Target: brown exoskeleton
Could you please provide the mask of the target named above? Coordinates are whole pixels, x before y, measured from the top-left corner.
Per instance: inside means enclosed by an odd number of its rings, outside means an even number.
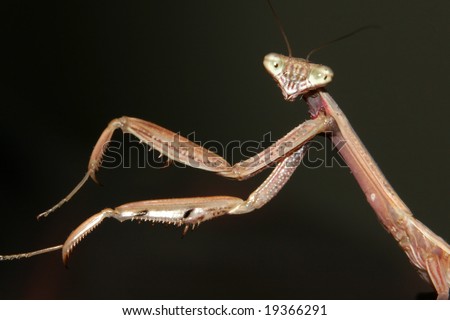
[[[397,241],[421,276],[432,284],[436,290],[440,299],[448,299],[450,280],[450,246],[415,218],[387,181],[356,134],[342,111],[328,93],[323,88],[333,79],[333,72],[326,66],[311,63],[306,60],[278,54],[268,54],[264,60],[264,66],[280,87],[286,100],[293,101],[301,95],[310,108],[311,119],[302,123],[274,144],[257,155],[232,166],[220,156],[171,131],[141,119],[126,117],[112,120],[102,134],[94,148],[88,166],[88,171],[82,180],[68,196],[51,209],[39,216],[44,217],[58,208],[72,197],[90,177],[95,180],[95,173],[100,168],[103,154],[114,131],[119,128],[125,133],[132,134],[170,159],[187,165],[214,172],[225,177],[242,180],[253,176],[273,163],[278,164],[266,180],[246,200],[227,196],[150,200],[129,203],[118,207],[105,209],[89,218],[71,233],[63,245],[23,254],[0,256],[0,260],[8,260],[28,257],[46,252],[62,249],[62,256],[65,264],[74,247],[89,233],[106,218],[114,218],[120,221],[135,220],[166,223],[183,226],[186,230],[202,222],[222,215],[248,213],[263,206],[275,196],[288,180],[299,164],[307,151],[307,143],[318,134],[325,132],[332,132],[331,138],[334,144],[342,146],[339,151],[351,170],[384,227]]]

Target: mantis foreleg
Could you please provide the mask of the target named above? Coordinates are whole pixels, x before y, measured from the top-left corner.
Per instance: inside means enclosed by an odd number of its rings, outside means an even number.
[[[307,150],[307,146],[303,146],[298,150],[286,157],[279,163],[268,177],[245,201],[239,198],[227,196],[199,197],[170,199],[150,200],[128,203],[115,208],[107,208],[89,218],[71,233],[64,244],[28,253],[0,256],[0,260],[8,260],[25,258],[44,253],[58,250],[62,248],[62,257],[65,265],[72,250],[84,237],[94,229],[106,218],[114,218],[121,222],[129,220],[150,221],[150,222],[172,224],[185,227],[185,233],[190,227],[194,227],[202,222],[227,214],[241,214],[250,212],[262,207],[272,199],[285,185],[301,162]]]
[[[111,121],[98,140],[91,155],[88,166],[88,170],[84,177],[68,195],[50,209],[40,214],[38,218],[45,217],[71,199],[80,189],[90,177],[95,181],[96,171],[100,168],[103,155],[115,130],[120,129],[125,133],[131,134],[170,159],[199,169],[215,172],[229,178],[241,180],[251,177],[270,165],[296,150],[318,134],[328,130],[332,123],[332,118],[322,115],[317,118],[305,121],[271,146],[258,154],[246,160],[232,166],[222,157],[212,152],[176,133],[150,122],[138,118],[122,117]]]

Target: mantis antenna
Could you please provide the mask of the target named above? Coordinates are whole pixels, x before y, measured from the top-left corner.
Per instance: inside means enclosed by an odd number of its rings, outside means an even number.
[[[279,17],[276,12],[271,2],[271,0],[268,0],[268,4],[274,17],[282,35],[286,45],[287,46],[288,54],[289,57],[292,57],[292,52],[291,47],[286,34],[284,30],[284,28]]]
[[[382,28],[378,25],[368,25],[359,28],[349,33],[332,40],[328,42],[322,44],[314,49],[313,49],[307,54],[306,59],[308,61],[312,54],[337,42],[343,40],[359,33],[368,29],[378,29]]]
[[[315,53],[322,49],[327,47],[339,41],[343,40],[359,33],[366,30],[371,29],[378,29],[382,28],[378,25],[367,25],[359,28],[349,33],[327,42],[320,45],[320,46],[313,49],[308,53],[306,57],[306,61],[310,61],[309,59],[313,53]],[[271,0],[267,0],[269,6],[277,24],[279,28],[286,45],[288,51],[288,55],[291,59],[292,55],[292,50],[280,18],[277,14],[271,2]]]

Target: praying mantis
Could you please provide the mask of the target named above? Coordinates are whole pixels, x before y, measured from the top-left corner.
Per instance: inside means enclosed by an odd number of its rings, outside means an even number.
[[[313,91],[320,88],[325,83],[320,83],[319,87],[313,87],[303,91],[299,91],[299,94],[305,94],[305,98],[310,108],[316,110],[317,114],[314,114],[313,122],[308,122],[313,130],[309,131],[311,138],[316,134],[325,130],[329,131],[342,130],[341,126],[338,125],[338,129],[334,129],[335,124],[336,114],[327,114],[327,112],[335,111],[336,105],[331,99],[325,91]],[[196,222],[195,218],[202,217],[205,219],[211,217],[207,214],[203,216],[194,209],[186,209],[187,204],[191,200],[184,199],[175,201],[161,202],[143,203],[143,205],[162,206],[161,208],[165,210],[170,207],[177,207],[177,218],[173,220],[177,224],[181,222],[180,217],[184,219],[193,219],[192,222]],[[235,208],[235,212],[230,213],[241,213],[248,209],[244,208],[250,203],[246,202],[241,203],[237,198],[211,198],[209,203],[205,198],[194,199],[195,205],[204,206],[208,208],[220,205],[225,207],[226,209],[217,214],[229,213]],[[281,161],[278,168],[270,178],[277,177],[278,172],[284,173],[288,167],[293,168],[304,155],[307,149],[301,146],[306,139],[301,144],[293,147],[298,151],[288,150],[284,150],[280,159]],[[81,237],[85,235],[88,229],[98,223],[100,219],[115,214],[114,210],[110,211],[105,211],[90,219],[77,230],[81,233],[75,236],[67,243],[67,247],[63,251],[67,259],[72,245]],[[234,170],[225,169],[220,171],[219,169],[226,167],[226,163],[221,160],[217,167],[213,167],[213,171],[218,171],[220,174],[231,177],[242,177],[238,169],[236,174]],[[126,126],[126,122],[130,122],[134,126],[143,125],[147,130],[150,125],[146,123],[139,123],[139,120],[133,119],[123,118],[111,123],[111,127],[117,126],[119,127]],[[93,176],[92,168],[96,168],[100,153],[101,148],[106,139],[102,139],[97,150],[94,150],[93,159],[90,164],[90,170],[89,174]],[[137,209],[136,204],[130,206],[120,207],[119,211],[123,219],[129,218],[122,214],[129,211],[120,211],[121,210],[129,210],[133,213],[129,217],[131,218]],[[271,61],[276,57],[280,58],[282,56],[276,56],[272,55],[267,58],[269,62],[265,66],[270,66]],[[207,153],[206,158],[221,159],[216,155]],[[132,217],[136,219],[145,218],[142,210],[140,214]],[[165,132],[163,128],[157,128],[158,136]],[[372,192],[367,197],[373,202]],[[376,193],[374,201],[380,198]],[[440,292],[440,297],[444,297],[444,293]],[[158,219],[165,219],[168,217],[158,217]],[[284,65],[288,65],[287,61],[283,61]],[[288,95],[288,99],[292,99],[292,95]],[[314,90],[308,95],[309,89]],[[445,251],[445,245],[442,243],[443,250]],[[215,215],[214,209],[210,214]],[[325,118],[321,118],[323,111]],[[348,160],[352,161],[350,154]],[[234,169],[243,167],[244,166],[238,166]],[[169,158],[174,155],[168,154]],[[264,184],[262,189],[268,185]],[[106,132],[107,137],[110,132]],[[206,152],[200,148],[201,152]],[[172,216],[168,218],[173,218],[176,216]],[[330,79],[331,81],[331,74],[329,74]],[[201,164],[198,160],[196,163]],[[249,173],[251,176],[254,172]],[[301,128],[304,129],[307,125]],[[157,219],[153,216],[152,219]],[[287,59],[286,57],[281,59]],[[286,158],[282,157],[289,156]]]

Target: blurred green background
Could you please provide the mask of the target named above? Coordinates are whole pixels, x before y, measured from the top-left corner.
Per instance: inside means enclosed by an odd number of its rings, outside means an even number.
[[[0,225],[0,254],[33,250],[62,243],[75,227],[101,209],[137,200],[208,195],[232,195],[244,198],[264,180],[268,171],[245,182],[230,181],[200,170],[171,167],[163,170],[142,169],[132,163],[129,169],[104,170],[99,173],[103,188],[91,182],[68,204],[47,219],[37,222],[35,216],[65,196],[84,174],[92,147],[110,119],[124,115],[143,118],[186,135],[195,131],[197,141],[259,140],[269,131],[277,139],[308,117],[304,102],[287,103],[262,66],[262,58],[269,52],[286,53],[285,45],[266,2],[262,1],[7,1],[2,6],[1,68],[2,218]],[[0,263],[0,298],[5,299],[400,299],[430,298],[433,289],[420,279],[395,241],[384,231],[347,168],[309,169],[302,167],[272,203],[249,215],[225,217],[207,222],[181,240],[181,228],[107,220],[74,250],[68,271],[63,267],[59,252],[26,260]],[[369,30],[314,54],[312,60],[332,67],[336,76],[328,88],[398,193],[421,221],[442,237],[450,241],[449,106],[447,96],[450,73],[449,1],[317,1],[273,0],[273,4],[281,18],[296,56],[304,56],[318,45],[369,24],[381,25],[380,30]],[[135,154],[125,151],[124,156],[135,160]],[[113,137],[122,140],[120,132]]]

